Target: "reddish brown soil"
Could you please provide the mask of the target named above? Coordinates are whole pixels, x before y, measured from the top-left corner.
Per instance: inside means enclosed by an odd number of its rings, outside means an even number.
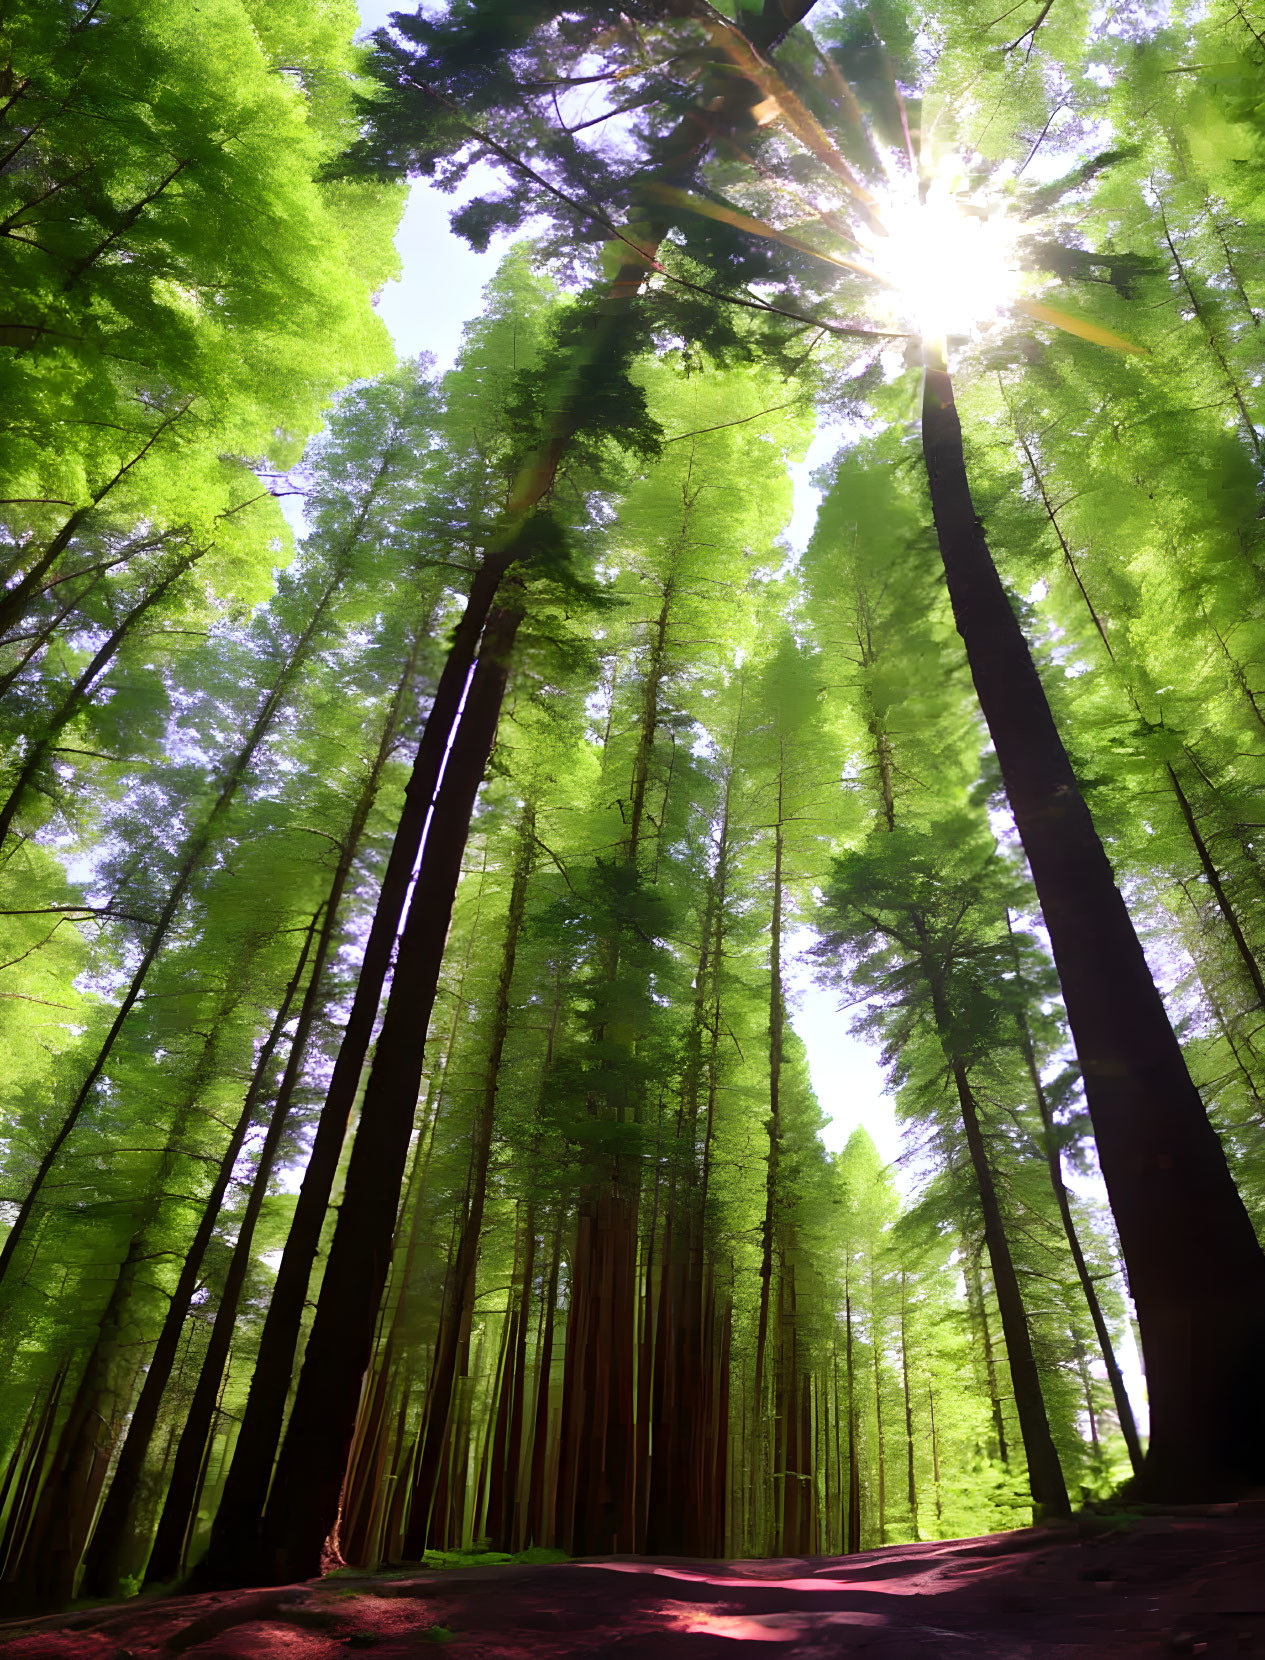
[[[545,1566],[503,1565],[446,1572],[332,1577],[289,1587],[102,1605],[0,1629],[3,1660],[328,1660],[361,1650],[386,1660],[420,1656],[445,1643],[468,1660],[541,1660],[610,1655],[622,1660],[717,1660],[758,1642],[767,1656],[852,1656],[881,1660],[1096,1660],[1108,1657],[1265,1655],[1265,1503],[1111,1521],[1102,1518],[960,1542],[896,1546],[849,1558],[711,1562],[657,1559],[605,1559]]]

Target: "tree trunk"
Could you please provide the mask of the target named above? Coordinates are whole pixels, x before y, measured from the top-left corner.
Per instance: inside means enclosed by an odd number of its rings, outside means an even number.
[[[66,1379],[69,1373],[69,1363],[63,1362],[58,1368],[39,1417],[29,1451],[22,1465],[0,1547],[0,1574],[6,1583],[23,1550],[42,1480],[44,1461],[47,1455]]]
[[[850,1298],[850,1289],[845,1280],[845,1366],[848,1403],[848,1488],[845,1554],[855,1554],[861,1551],[861,1515],[858,1424],[856,1404],[853,1341],[853,1327]]]
[[[966,1137],[979,1192],[985,1239],[1002,1326],[1017,1412],[1028,1465],[1029,1484],[1038,1515],[1061,1516],[1071,1512],[1062,1470],[1050,1431],[1024,1306],[979,1122],[977,1105],[963,1063],[949,1060],[959,1100]],[[937,1010],[938,1022],[943,1011]]]
[[[312,1330],[262,1529],[263,1549],[253,1548],[250,1533],[237,1557],[240,1572],[273,1584],[319,1572],[323,1543],[334,1525],[364,1370],[368,1363],[379,1301],[390,1262],[392,1233],[423,1067],[425,1040],[474,805],[495,736],[520,609],[501,606],[493,613],[471,681],[465,711],[450,750],[423,854],[416,892],[400,942],[392,988],[367,1085]]]
[[[548,1281],[543,1309],[543,1331],[537,1362],[536,1389],[531,1458],[526,1509],[526,1530],[521,1543],[543,1546],[554,1538],[553,1509],[548,1492],[550,1393],[557,1293],[562,1250],[562,1218],[560,1214],[556,1222]]]
[[[1260,965],[1245,936],[1241,921],[1226,891],[1222,878],[1199,828],[1191,803],[1171,763],[1166,763],[1166,768],[1182,817],[1219,910],[1230,932],[1239,956],[1255,994],[1258,1008],[1265,1009],[1265,984]]]
[[[913,1533],[915,1540],[919,1537],[912,1403],[909,1372],[907,1313],[907,1274],[902,1270],[901,1279],[901,1332],[902,1372],[904,1395],[907,1457],[907,1495]]]
[[[163,1582],[179,1572],[223,1375],[233,1337],[239,1300],[252,1260],[253,1235],[267,1195],[273,1165],[289,1116],[292,1099],[301,1079],[312,1029],[323,1002],[325,967],[337,943],[343,897],[352,874],[380,782],[394,744],[424,631],[420,632],[387,713],[372,766],[357,799],[332,877],[310,974],[238,1236],[201,1371],[182,1432],[146,1576],[146,1583]],[[283,1406],[289,1370],[281,1390]],[[261,1370],[258,1360],[251,1387]]]
[[[317,922],[315,916],[306,932],[295,973],[285,991],[271,1029],[259,1053],[243,1107],[219,1165],[198,1226],[186,1252],[163,1326],[147,1367],[144,1384],[131,1416],[124,1444],[85,1559],[81,1593],[92,1598],[116,1595],[119,1581],[132,1546],[137,1495],[165,1389],[170,1378],[207,1247],[214,1234],[236,1162],[252,1123],[276,1048],[282,1039],[290,1008],[304,974]]]
[[[424,736],[405,794],[405,806],[388,861],[353,1003],[315,1134],[269,1304],[243,1416],[201,1573],[212,1579],[248,1572],[249,1547],[264,1505],[282,1423],[310,1279],[340,1161],[342,1147],[400,917],[407,894],[448,735],[445,728],[442,741]],[[343,846],[336,889],[326,913],[326,929],[331,929],[395,737],[411,683],[423,630],[419,632],[407,669],[391,705],[374,763]],[[299,1027],[280,1095],[287,1100],[295,1085],[311,1025],[317,1015],[320,972],[335,938],[323,936]],[[178,1557],[173,1530],[160,1560],[164,1575]],[[427,734],[444,705],[445,680],[442,676],[427,725]],[[465,680],[465,670],[451,703],[455,712]]]
[[[1113,1342],[1080,1243],[1071,1209],[1070,1197],[1063,1181],[1061,1161],[1053,1115],[1042,1082],[1026,1018],[1021,1017],[1019,1024],[1021,1046],[1043,1126],[1042,1148],[1065,1234],[1103,1358],[1121,1430],[1135,1475],[1142,1469],[1142,1453],[1132,1408],[1115,1355]],[[1007,925],[1010,929],[1010,917],[1007,911]],[[1016,951],[1016,972],[1019,965]]]
[[[874,1393],[876,1414],[879,1545],[886,1545],[886,1463],[885,1436],[882,1409],[881,1372],[881,1348],[877,1289],[874,1268],[875,1253],[872,1248],[870,1255],[871,1325],[874,1359]]]
[[[522,1548],[522,1516],[520,1497],[523,1488],[522,1455],[527,1376],[526,1357],[535,1263],[535,1207],[528,1201],[524,1224],[525,1237],[511,1381],[511,1406],[508,1424],[503,1498],[499,1511],[494,1511],[491,1523],[494,1549],[508,1553]]]
[[[119,1369],[122,1328],[143,1249],[144,1225],[134,1234],[114,1282],[98,1330],[38,1498],[28,1534],[8,1572],[4,1602],[13,1609],[32,1610],[63,1605],[71,1600],[77,1566],[91,1523],[111,1452],[119,1395]]]
[[[459,1236],[448,1297],[437,1337],[425,1415],[425,1429],[411,1502],[410,1523],[404,1539],[405,1558],[420,1559],[426,1548],[430,1515],[443,1452],[447,1440],[460,1337],[473,1298],[487,1192],[487,1170],[493,1132],[501,1061],[509,1023],[511,988],[518,942],[526,907],[526,890],[535,855],[535,809],[530,798],[524,805],[489,1040],[479,1112],[473,1127],[468,1205]]]
[[[985,1366],[985,1375],[996,1441],[996,1454],[1003,1464],[1009,1464],[1009,1451],[1005,1427],[1005,1420],[998,1384],[994,1348],[990,1332],[982,1282],[975,1254],[963,1241],[963,1254],[966,1264],[964,1270],[968,1307],[974,1335],[978,1335]]]
[[[142,598],[113,629],[48,719],[42,733],[36,738],[28,734],[28,748],[20,771],[0,811],[0,846],[4,842],[32,781],[53,749],[58,737],[86,700],[95,682],[117,654],[137,623],[167,592],[180,576],[186,573],[208,549],[195,549],[178,561],[162,581]]]
[[[761,1238],[760,1293],[755,1360],[755,1423],[756,1473],[755,1482],[757,1531],[761,1531],[761,1502],[766,1489],[764,1390],[765,1359],[769,1324],[781,1131],[780,1108],[780,1088],[784,1041],[785,1008],[781,969],[784,756],[779,740],[778,796],[774,848],[773,895],[770,944],[769,1036],[769,1111],[766,1123],[769,1141]]]
[[[0,1253],[0,1288],[4,1281],[59,1152],[74,1129],[104,1071],[116,1041],[143,990],[149,971],[165,942],[219,824],[233,802],[258,749],[268,731],[343,579],[341,570],[329,580],[308,623],[260,707],[246,739],[223,776],[216,799],[200,826],[190,837],[162,909],[110,1027],[59,1128],[45,1152]]]
[[[1209,1500],[1232,1496],[1265,1478],[1265,1425],[1257,1406],[1265,1376],[1265,1258],[1183,1056],[1054,723],[1036,670],[974,514],[949,376],[938,366],[926,371],[923,434],[933,509],[954,613],[1043,911],[1081,1068],[1101,1165],[1138,1315],[1151,1407],[1151,1438],[1137,1492],[1155,1500]]]

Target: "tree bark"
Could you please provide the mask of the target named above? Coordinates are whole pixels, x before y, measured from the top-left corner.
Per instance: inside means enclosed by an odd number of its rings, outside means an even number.
[[[856,1404],[853,1341],[853,1326],[850,1297],[850,1288],[845,1280],[845,1366],[848,1401],[848,1488],[845,1554],[859,1553],[861,1549],[861,1515],[858,1424]]]
[[[1139,1473],[1142,1465],[1142,1452],[1132,1408],[1115,1355],[1114,1346],[1081,1246],[1071,1209],[1070,1197],[1062,1177],[1061,1159],[1053,1116],[1042,1082],[1026,1018],[1021,1017],[1019,1024],[1021,1046],[1043,1126],[1042,1146],[1054,1194],[1069,1247],[1103,1358],[1119,1422],[1134,1473]],[[1020,968],[1016,951],[1016,971]],[[1006,924],[1010,928],[1009,911]]]
[[[902,1270],[901,1279],[901,1330],[902,1372],[904,1395],[907,1457],[907,1495],[913,1533],[916,1540],[919,1536],[912,1402],[909,1372],[908,1339],[907,1274]]]
[[[1265,1479],[1265,1425],[1256,1406],[1265,1378],[1265,1259],[1186,1064],[1059,736],[1027,645],[990,556],[971,499],[950,380],[943,367],[926,370],[922,431],[933,509],[952,606],[1046,923],[1081,1069],[1099,1155],[1138,1315],[1151,1404],[1151,1438],[1137,1492],[1151,1499],[1209,1500],[1231,1496]]]
[[[548,1492],[548,1467],[551,1378],[559,1271],[562,1255],[562,1218],[559,1214],[555,1227],[543,1313],[543,1329],[536,1370],[536,1385],[531,1458],[529,1472],[526,1511],[526,1529],[520,1543],[544,1545],[554,1538],[553,1511]]]
[[[1039,1515],[1058,1516],[1070,1514],[1070,1506],[1058,1454],[1051,1435],[1024,1306],[979,1121],[978,1109],[963,1063],[949,1059],[980,1199],[985,1238],[1003,1331],[1019,1423],[1027,1459],[1029,1482],[1034,1505]]]
[[[473,1297],[486,1200],[488,1163],[493,1132],[501,1061],[509,1024],[511,988],[518,942],[526,909],[526,889],[535,856],[535,810],[530,798],[525,804],[518,832],[518,843],[479,1110],[473,1129],[470,1165],[470,1194],[459,1237],[446,1307],[437,1336],[425,1417],[425,1429],[411,1501],[410,1523],[404,1539],[404,1557],[419,1560],[424,1553],[443,1450],[446,1445],[460,1336]]]
[[[249,1533],[237,1558],[246,1574],[272,1584],[313,1575],[320,1570],[322,1547],[335,1522],[363,1373],[368,1363],[378,1305],[389,1265],[397,1204],[422,1075],[425,1040],[474,805],[494,741],[520,609],[503,605],[493,611],[439,791],[414,897],[401,938],[391,992],[366,1089],[316,1313],[258,1545]]]
[[[886,1545],[886,1458],[885,1437],[882,1408],[881,1373],[881,1336],[878,1314],[878,1298],[875,1271],[875,1252],[872,1247],[870,1254],[871,1326],[874,1360],[874,1392],[876,1416],[879,1545]]]
[[[1006,1466],[1010,1462],[1004,1415],[998,1383],[994,1344],[990,1332],[985,1297],[976,1253],[963,1240],[963,1256],[966,1262],[964,1270],[968,1308],[972,1326],[972,1333],[978,1337],[985,1364],[985,1378],[989,1399],[996,1442],[996,1455]]]
[[[64,1605],[72,1596],[76,1569],[105,1474],[117,1421],[114,1415],[120,1393],[118,1375],[123,1321],[130,1300],[148,1221],[134,1233],[114,1281],[91,1349],[36,1502],[30,1528],[7,1572],[3,1600],[10,1609],[28,1611]]]
[[[201,1219],[186,1252],[157,1343],[151,1355],[140,1395],[130,1418],[125,1441],[85,1559],[81,1591],[86,1597],[114,1596],[133,1542],[136,1501],[164,1392],[171,1375],[205,1253],[215,1232],[234,1167],[251,1125],[293,1002],[304,974],[317,923],[315,916],[306,933],[297,966],[260,1053],[237,1121],[204,1204]]]

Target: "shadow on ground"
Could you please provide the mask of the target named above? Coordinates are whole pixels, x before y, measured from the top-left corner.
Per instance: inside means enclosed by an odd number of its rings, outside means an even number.
[[[1265,1656],[1265,1502],[1140,1516],[1083,1518],[1076,1523],[969,1540],[901,1545],[852,1557],[745,1561],[610,1558],[545,1565],[508,1565],[374,1575],[341,1575],[288,1587],[100,1605],[0,1629],[0,1653],[9,1660],[327,1660],[361,1651],[389,1660],[417,1657],[444,1645],[468,1660],[555,1660],[610,1655],[622,1660],[705,1660],[744,1656],[853,1656],[877,1660],[1102,1660],[1113,1657]]]

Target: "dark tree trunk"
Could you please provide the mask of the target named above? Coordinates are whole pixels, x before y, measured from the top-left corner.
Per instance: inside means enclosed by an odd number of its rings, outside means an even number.
[[[785,1006],[781,970],[783,822],[783,755],[779,742],[778,796],[774,848],[773,899],[770,946],[769,1035],[769,1111],[766,1123],[769,1140],[761,1240],[760,1289],[755,1360],[755,1488],[757,1532],[763,1531],[762,1504],[767,1488],[766,1478],[764,1390],[765,1364],[770,1316],[781,1131],[780,1090],[784,1043]],[[757,1539],[757,1551],[762,1550],[762,1539]]]
[[[247,1574],[273,1584],[319,1572],[324,1542],[335,1523],[363,1374],[369,1361],[378,1306],[389,1265],[396,1212],[423,1067],[425,1040],[474,805],[495,737],[513,642],[522,614],[517,608],[500,607],[492,613],[436,800],[415,894],[401,938],[391,991],[364,1098],[318,1304],[262,1530],[262,1544],[236,1557]]]
[[[251,1125],[293,1002],[304,974],[317,922],[315,916],[306,933],[296,969],[260,1053],[237,1121],[204,1205],[201,1219],[185,1255],[156,1346],[150,1358],[142,1389],[131,1416],[124,1444],[86,1556],[81,1591],[87,1597],[114,1596],[132,1548],[136,1501],[164,1392],[171,1375],[205,1253],[215,1231],[235,1165]]]
[[[858,1420],[857,1415],[853,1345],[854,1341],[849,1290],[845,1283],[845,1367],[848,1404],[848,1488],[845,1554],[853,1554],[861,1551],[861,1515]]]
[[[1081,1068],[1096,1141],[1138,1317],[1151,1406],[1151,1439],[1137,1492],[1152,1499],[1211,1501],[1265,1480],[1265,1423],[1258,1406],[1265,1375],[1265,1258],[1195,1086],[1055,726],[1034,664],[975,517],[950,379],[943,368],[928,368],[923,409],[923,437],[933,509],[953,609],[1046,923]]]
[[[979,1121],[977,1105],[962,1062],[950,1060],[965,1132],[979,1193],[985,1238],[1003,1331],[1018,1418],[1027,1459],[1029,1483],[1037,1513],[1048,1516],[1068,1515],[1070,1507],[1062,1470],[1051,1435],[1024,1306]]]
[[[832,1343],[832,1387],[834,1462],[837,1495],[835,1508],[838,1512],[838,1554],[846,1554],[847,1538],[844,1487],[844,1463],[842,1449],[842,1417],[839,1388],[839,1364],[837,1334]],[[828,1502],[827,1509],[831,1529],[835,1527],[834,1512]],[[834,1543],[833,1538],[828,1536],[827,1549]]]
[[[562,1220],[560,1215],[556,1224],[543,1310],[543,1327],[537,1363],[536,1389],[531,1457],[526,1512],[526,1532],[521,1543],[544,1545],[554,1538],[553,1510],[548,1493],[548,1466],[551,1378],[555,1322],[555,1308],[562,1251]]]
[[[122,1327],[143,1252],[143,1228],[134,1233],[112,1287],[101,1321],[36,1503],[29,1531],[8,1573],[3,1602],[12,1608],[26,1610],[60,1606],[71,1600],[77,1566],[88,1532],[111,1452],[116,1423]]]
[[[512,1364],[511,1403],[507,1429],[504,1485],[500,1507],[490,1513],[494,1549],[509,1552],[522,1548],[522,1520],[519,1503],[522,1481],[521,1470],[527,1370],[526,1365],[528,1331],[535,1266],[535,1208],[529,1201],[526,1208],[524,1227],[524,1245]]]
[[[22,1464],[0,1547],[0,1574],[6,1582],[11,1578],[11,1570],[22,1552],[40,1488],[44,1465],[56,1421],[62,1393],[70,1366],[64,1362],[58,1369],[38,1419],[29,1450]]]
[[[488,1164],[494,1126],[500,1066],[509,1023],[511,989],[517,948],[526,906],[526,890],[535,852],[535,813],[531,800],[524,805],[493,1014],[479,1110],[473,1129],[468,1206],[461,1227],[446,1306],[437,1337],[425,1418],[425,1426],[404,1546],[405,1558],[421,1558],[426,1547],[429,1522],[443,1451],[447,1441],[459,1343],[473,1297],[486,1200]]]
[[[901,1271],[901,1331],[902,1373],[904,1396],[907,1458],[907,1496],[914,1538],[919,1537],[912,1402],[909,1371],[907,1289],[907,1274]]]
[[[1053,1115],[1042,1081],[1026,1018],[1021,1016],[1019,1024],[1020,1042],[1043,1127],[1042,1147],[1065,1234],[1103,1358],[1118,1418],[1135,1475],[1142,1468],[1142,1453],[1131,1405],[1116,1358],[1110,1332],[1083,1253],[1071,1209],[1070,1197],[1062,1177],[1061,1159]],[[1016,972],[1020,966],[1016,951]],[[1006,924],[1010,929],[1009,911]]]
[[[311,1032],[323,1002],[325,967],[337,943],[343,896],[350,879],[381,778],[391,752],[415,666],[416,648],[387,714],[372,767],[358,797],[332,877],[312,966],[287,1060],[261,1151],[198,1381],[182,1432],[146,1575],[146,1583],[158,1583],[175,1577],[180,1569],[235,1325],[238,1303],[251,1265],[254,1232],[267,1194],[275,1160],[305,1063]]]
[[[997,1455],[1003,1464],[1009,1464],[1009,1450],[1003,1410],[998,1382],[994,1347],[990,1331],[983,1287],[976,1254],[963,1240],[963,1255],[967,1263],[964,1274],[966,1284],[968,1308],[973,1333],[978,1339],[985,1366],[985,1379],[991,1408]]]
[[[886,1458],[885,1435],[882,1408],[881,1371],[881,1335],[878,1317],[878,1300],[875,1270],[875,1254],[872,1249],[870,1258],[871,1322],[874,1357],[874,1390],[878,1457],[877,1466],[879,1546],[886,1544]]]

